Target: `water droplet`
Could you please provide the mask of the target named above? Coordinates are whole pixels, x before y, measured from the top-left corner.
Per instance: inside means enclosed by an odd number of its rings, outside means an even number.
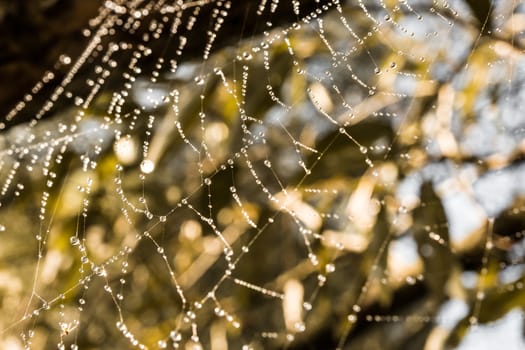
[[[71,62],[71,58],[69,56],[65,55],[61,55],[59,58],[60,63],[64,65],[69,65]]]
[[[202,86],[200,85],[204,85],[205,81],[206,80],[202,77],[200,76],[196,76],[198,77],[195,77],[194,81],[195,81],[197,85]]]
[[[331,273],[335,271],[335,265],[331,263],[330,263],[326,265],[325,268],[326,273]]]
[[[305,331],[306,327],[304,323],[305,322],[296,322],[294,325],[294,329],[298,332],[300,333]]]
[[[311,265],[317,266],[319,262],[318,263],[318,259],[316,255],[312,253],[311,252],[308,256],[308,259],[309,257],[311,263],[313,264]]]
[[[146,159],[141,162],[140,167],[141,171],[145,174],[148,174],[154,171],[155,165],[151,160],[147,159]]]
[[[317,277],[318,281],[318,285],[321,286],[323,286],[325,284],[326,280],[326,276],[321,274],[320,273]]]
[[[175,342],[179,342],[182,338],[182,336],[179,332],[174,330],[175,331],[171,331],[169,336],[171,337],[169,338]]]

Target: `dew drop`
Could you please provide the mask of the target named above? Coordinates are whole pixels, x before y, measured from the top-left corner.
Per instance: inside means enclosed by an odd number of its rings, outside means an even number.
[[[298,332],[300,333],[305,331],[306,327],[304,323],[305,322],[296,322],[294,325],[294,329]]]
[[[177,331],[171,331],[169,336],[171,337],[169,338],[175,342],[179,342],[182,338],[182,334]]]
[[[205,81],[206,80],[202,77],[200,76],[196,76],[194,80],[196,84],[200,86],[203,85],[204,85]]]
[[[147,159],[146,159],[141,162],[140,167],[141,171],[145,174],[148,174],[154,171],[155,165],[151,160]]]
[[[60,63],[64,65],[69,65],[71,62],[71,58],[69,56],[65,55],[61,55],[59,58]]]
[[[326,273],[331,273],[335,271],[335,265],[331,263],[330,263],[326,265],[325,268]]]
[[[321,286],[323,286],[325,284],[326,280],[326,276],[321,274],[320,273],[317,277],[318,281],[318,285]]]

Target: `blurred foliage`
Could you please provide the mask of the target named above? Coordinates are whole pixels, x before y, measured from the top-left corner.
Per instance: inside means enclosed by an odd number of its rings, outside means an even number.
[[[115,16],[123,21],[108,30],[66,89],[40,120],[16,125],[16,118],[31,120],[42,105],[27,100],[1,135],[0,206],[0,347],[109,349],[133,347],[242,348],[446,349],[459,346],[468,334],[524,306],[525,167],[523,161],[525,122],[521,108],[525,77],[522,29],[524,14],[522,4],[457,1],[440,5],[428,2],[367,1],[363,3],[320,1],[318,14],[297,22],[269,28],[260,35],[239,33],[244,39],[216,50],[208,59],[190,56],[173,64],[178,55],[168,50],[177,36],[162,32],[156,37],[162,3],[105,2],[107,8],[121,4],[128,10]],[[124,19],[142,26],[153,39],[138,38],[123,27]],[[74,61],[68,63],[60,47],[56,69],[66,75]],[[24,53],[31,43],[17,42],[13,32],[5,43]],[[45,81],[43,95],[52,96],[59,83]],[[283,9],[276,23],[292,22],[297,18]],[[446,313],[451,302],[459,302],[466,310]],[[212,13],[213,3],[191,7]],[[202,46],[210,37],[188,36]],[[13,6],[1,2],[2,14]],[[61,34],[60,18],[52,27]],[[84,9],[77,23],[84,25]]]

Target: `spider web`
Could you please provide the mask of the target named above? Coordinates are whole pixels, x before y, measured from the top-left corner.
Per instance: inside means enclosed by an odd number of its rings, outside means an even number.
[[[462,337],[518,308],[523,286],[523,229],[524,167],[522,163],[524,124],[521,108],[525,64],[522,47],[523,7],[517,0],[491,3],[491,15],[479,24],[478,14],[462,1],[317,1],[306,13],[300,1],[259,1],[255,15],[238,28],[243,39],[219,49],[221,34],[238,4],[234,1],[106,1],[83,32],[88,44],[77,58],[64,54],[4,119],[0,165],[0,227],[2,238],[0,280],[2,345],[11,348],[236,348],[251,349],[316,346],[326,348],[399,348],[409,344],[430,349],[459,344]],[[261,18],[266,30],[246,37],[243,26]],[[48,86],[54,90],[40,106],[34,102]],[[296,19],[285,25],[273,25],[271,18],[279,16]],[[34,117],[30,122],[12,126],[26,112]],[[197,58],[185,52],[196,45],[203,48]],[[446,312],[455,302],[464,307],[462,313]]]

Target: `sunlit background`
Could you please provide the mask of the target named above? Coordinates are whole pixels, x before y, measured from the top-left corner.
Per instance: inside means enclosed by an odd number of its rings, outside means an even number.
[[[22,8],[0,1],[1,30],[10,34],[4,46],[16,53],[24,35],[12,29],[50,21],[50,32],[79,33],[74,42],[53,48],[56,62],[11,104],[5,102],[0,144],[0,349],[65,349],[281,349],[524,349],[525,258],[525,116],[521,107],[525,91],[525,6],[519,1],[337,1],[246,1],[104,1],[89,21],[77,1],[32,1]],[[10,76],[20,73],[14,61],[0,69]],[[77,30],[61,21],[72,10]],[[17,10],[28,16],[19,23],[12,22]],[[242,39],[221,37],[222,32],[237,34]],[[238,22],[239,7],[245,14],[243,24]]]

